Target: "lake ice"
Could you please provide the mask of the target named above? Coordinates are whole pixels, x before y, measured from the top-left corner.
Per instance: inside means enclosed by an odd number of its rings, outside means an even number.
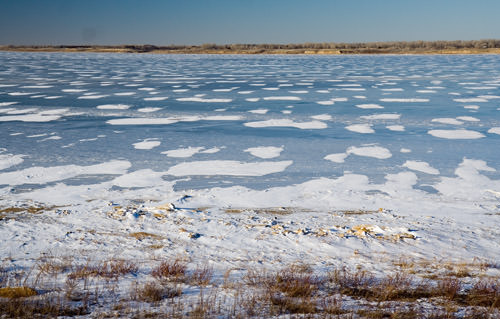
[[[281,186],[293,185],[320,178],[338,178],[348,172],[367,176],[374,185],[384,184],[387,175],[411,170],[417,174],[417,181],[412,187],[434,195],[443,177],[457,178],[455,171],[465,159],[482,160],[495,170],[482,173],[493,182],[499,179],[500,155],[498,128],[500,124],[498,97],[500,90],[500,58],[496,56],[229,56],[76,54],[52,53],[5,53],[0,53],[0,128],[2,133],[0,165],[0,187],[10,187],[7,176],[17,174],[27,181],[20,187],[3,191],[16,193],[57,182],[74,185],[112,180],[118,176],[110,174],[100,175],[85,173],[55,180],[31,182],[25,174],[27,168],[75,165],[85,166],[101,164],[116,160],[125,160],[131,163],[128,173],[143,169],[164,172],[163,180],[174,181],[177,190],[238,186],[261,190]],[[280,148],[273,160],[292,162],[286,169],[265,174],[248,174],[240,169],[229,174],[215,161],[237,161],[241,169],[264,161],[249,150]],[[190,162],[199,163],[205,161],[214,167],[208,169],[210,177],[193,173],[189,179],[179,179],[167,173],[174,166]],[[407,163],[424,163],[440,173],[430,175],[421,170],[413,170]],[[328,161],[325,157],[342,153],[358,155],[346,157],[344,161]],[[392,156],[373,156],[372,149],[383,149]],[[178,156],[170,155],[183,149],[195,150]],[[468,103],[479,103],[481,108],[468,108]],[[219,148],[217,152],[201,152],[196,150]],[[403,148],[411,149],[411,153],[399,152]],[[29,137],[44,134],[39,138]]]

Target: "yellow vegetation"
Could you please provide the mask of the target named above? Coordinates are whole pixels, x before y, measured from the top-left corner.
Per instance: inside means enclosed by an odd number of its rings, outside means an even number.
[[[20,298],[33,296],[39,294],[34,289],[27,287],[3,287],[5,288],[0,288],[0,297],[7,298]]]

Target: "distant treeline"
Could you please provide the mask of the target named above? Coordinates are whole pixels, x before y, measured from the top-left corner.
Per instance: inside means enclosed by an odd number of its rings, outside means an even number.
[[[476,52],[487,51],[491,51],[491,49],[500,49],[500,40],[490,39],[484,40],[473,40],[465,41],[461,40],[451,41],[404,41],[382,42],[354,43],[312,43],[290,44],[217,44],[208,43],[200,45],[168,45],[164,46],[148,45],[119,45],[115,46],[97,45],[63,45],[5,46],[0,48],[4,50],[35,51],[87,51],[110,52],[163,53],[284,53],[317,53],[348,54],[357,53],[361,54],[366,53],[418,53],[447,51],[451,52],[458,51]]]

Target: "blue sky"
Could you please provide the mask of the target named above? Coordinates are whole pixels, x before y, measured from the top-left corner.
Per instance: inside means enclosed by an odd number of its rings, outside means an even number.
[[[357,42],[410,40],[463,40],[500,38],[500,0],[296,0],[53,0],[0,0],[0,44],[148,44],[165,45],[169,44],[236,43],[292,43],[315,42]]]

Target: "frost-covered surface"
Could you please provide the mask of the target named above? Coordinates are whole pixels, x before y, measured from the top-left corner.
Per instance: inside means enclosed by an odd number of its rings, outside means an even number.
[[[385,271],[400,256],[462,260],[500,260],[500,110],[500,56],[190,56],[36,53],[0,53],[0,209],[4,217],[0,222],[1,258],[19,266],[31,266],[43,252],[100,258],[112,255],[140,259],[152,255],[183,256],[196,262],[207,261],[219,270],[251,264],[276,265],[301,260],[321,269],[327,265],[368,265],[376,271]],[[151,240],[122,239],[131,232],[146,232],[160,236],[154,250]],[[13,212],[12,207],[42,207],[44,212],[32,218]],[[382,254],[386,262],[371,263]],[[177,209],[161,209],[172,202]],[[344,212],[360,210],[367,213],[349,214]]]

